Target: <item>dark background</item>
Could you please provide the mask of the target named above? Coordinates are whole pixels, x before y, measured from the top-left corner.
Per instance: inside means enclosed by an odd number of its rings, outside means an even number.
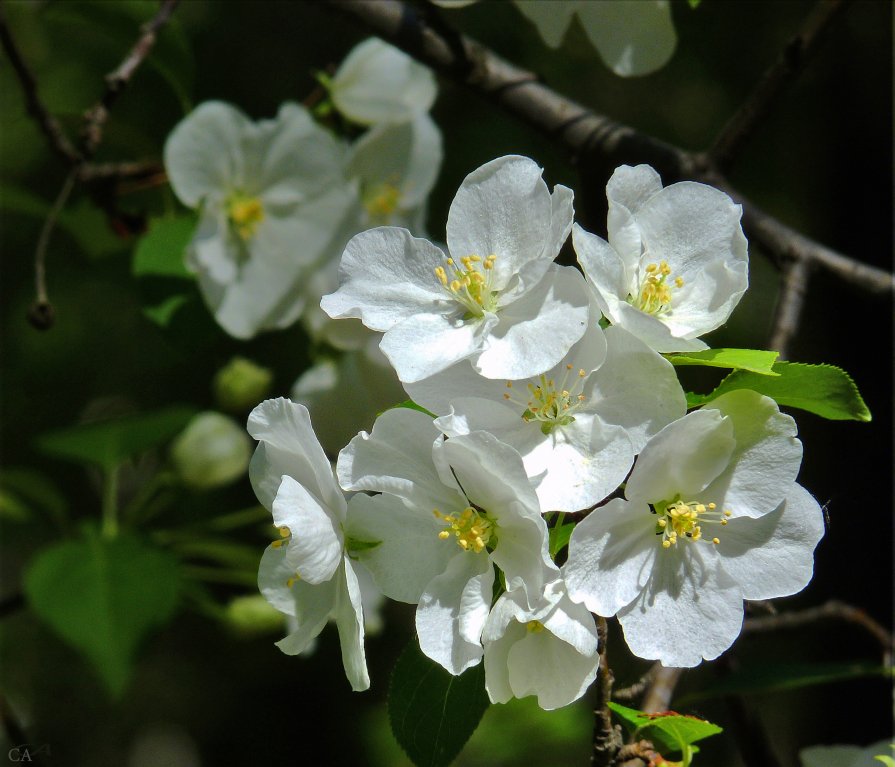
[[[0,617],[0,687],[27,731],[29,742],[52,744],[51,765],[406,764],[389,735],[384,703],[390,668],[412,629],[412,609],[390,604],[384,633],[366,643],[373,690],[353,695],[343,676],[335,631],[326,629],[311,660],[283,656],[272,644],[278,633],[250,636],[187,609],[146,642],[132,682],[121,701],[110,701],[91,668],[22,606]],[[77,521],[97,516],[96,481],[77,467],[47,458],[33,448],[35,435],[76,422],[88,407],[148,409],[178,401],[211,408],[210,378],[237,352],[275,370],[274,394],[284,394],[309,361],[308,341],[298,327],[241,343],[226,337],[206,313],[196,312],[178,333],[162,332],[140,313],[146,290],[129,273],[134,240],[115,237],[90,201],[76,194],[67,206],[70,223],[55,233],[48,254],[49,291],[59,316],[52,331],[36,332],[24,319],[33,295],[32,256],[45,211],[66,173],[24,111],[18,85],[5,61],[0,68],[0,245],[2,464],[40,469],[66,497]],[[735,161],[729,176],[735,188],[806,235],[864,262],[892,268],[892,4],[856,1],[828,34],[821,49]],[[817,550],[815,579],[801,595],[778,601],[779,609],[796,609],[839,598],[892,626],[892,318],[890,298],[872,296],[819,270],[812,276],[800,331],[791,345],[790,360],[839,365],[852,374],[875,418],[868,424],[826,421],[795,411],[806,453],[799,481],[829,510],[829,530]],[[704,2],[696,9],[673,2],[679,49],[667,67],[652,76],[631,80],[615,77],[599,60],[575,22],[560,52],[550,50],[511,4],[491,3],[443,13],[447,20],[586,106],[688,150],[706,147],[813,7],[807,2]],[[319,4],[298,2],[201,2],[189,0],[161,35],[157,52],[164,66],[144,66],[114,110],[98,159],[159,158],[165,138],[187,107],[212,98],[230,101],[254,118],[270,117],[284,100],[302,100],[314,89],[313,71],[336,65],[365,33]],[[135,38],[137,21],[153,15],[152,3],[3,2],[9,24],[37,77],[44,102],[74,131],[84,109],[102,93],[102,76],[115,67]],[[441,239],[448,205],[463,176],[484,162],[507,153],[527,154],[544,166],[547,183],[602,190],[606,179],[582,179],[557,147],[479,98],[443,80],[433,114],[444,134],[446,163],[430,204],[429,233]],[[783,765],[795,764],[797,749],[817,743],[866,743],[891,736],[891,685],[875,678],[745,697],[746,705],[765,724]],[[587,764],[591,724],[586,702],[546,715],[527,702],[491,708],[461,764]],[[737,663],[874,661],[878,647],[854,626],[826,623],[774,636],[744,637],[727,656]],[[751,288],[727,326],[708,339],[712,346],[766,346],[777,289],[776,274],[758,248],[751,247]],[[45,518],[18,524],[2,519],[2,598],[19,594],[21,573],[33,554],[65,532]],[[253,503],[247,481],[223,491],[185,496],[176,512],[193,519]],[[123,206],[136,213],[159,213],[176,205],[170,191],[157,189],[127,197]],[[736,765],[734,741],[726,735],[706,743],[698,764]],[[701,699],[685,708],[735,729],[738,716],[720,699]],[[635,679],[647,664],[629,661],[617,637],[609,654],[621,684]],[[687,672],[678,692],[691,694],[718,673],[712,666]],[[219,587],[221,600],[250,590]],[[603,204],[577,196],[578,208]],[[253,532],[260,553],[266,538]],[[142,747],[154,756],[139,762]]]

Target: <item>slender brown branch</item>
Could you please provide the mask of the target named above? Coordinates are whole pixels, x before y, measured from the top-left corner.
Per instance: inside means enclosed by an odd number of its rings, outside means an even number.
[[[809,264],[803,260],[795,260],[783,268],[780,292],[778,299],[769,340],[768,348],[779,352],[782,360],[788,357],[790,343],[797,332],[807,289],[810,271]]]
[[[594,723],[591,762],[595,767],[608,767],[614,764],[617,753],[622,744],[620,729],[613,725],[608,704],[612,697],[613,675],[607,661],[607,623],[604,617],[596,617],[599,646],[599,665],[597,677],[597,699],[594,711]]]
[[[353,17],[382,38],[403,50],[434,70],[472,90],[562,146],[575,161],[585,166],[610,168],[623,163],[649,163],[661,173],[667,182],[688,179],[704,182],[723,188],[743,206],[743,226],[748,236],[763,247],[779,268],[788,259],[796,258],[815,263],[870,292],[887,293],[895,291],[895,278],[888,272],[852,259],[799,234],[731,190],[707,153],[687,152],[588,109],[551,89],[535,75],[504,60],[484,46],[460,34],[449,40],[413,8],[398,0],[326,0],[330,6]]]
[[[163,0],[160,9],[150,21],[142,26],[140,36],[120,65],[106,77],[106,90],[101,98],[85,115],[84,126],[82,130],[82,153],[86,159],[92,157],[102,140],[104,126],[108,119],[110,110],[137,70],[149,54],[155,43],[157,32],[167,21],[181,0]]]
[[[806,19],[801,29],[788,42],[778,58],[765,73],[755,88],[721,130],[708,153],[717,169],[726,169],[744,144],[750,139],[759,125],[767,116],[786,88],[795,78],[817,48],[817,43],[823,33],[848,5],[842,0],[820,0]]]
[[[0,43],[10,62],[21,87],[27,112],[37,123],[53,151],[69,163],[78,163],[81,159],[80,154],[72,144],[61,125],[47,109],[39,97],[37,83],[30,69],[22,57],[7,25],[4,6],[0,3]]]
[[[640,679],[627,687],[615,690],[613,693],[613,699],[625,702],[631,702],[643,695],[650,685],[658,672],[662,668],[661,663],[655,662],[650,668]]]
[[[850,623],[862,629],[876,640],[882,649],[884,665],[892,665],[893,636],[890,632],[861,609],[836,600],[832,600],[820,606],[803,610],[767,616],[746,618],[743,625],[743,633],[761,633],[802,627],[826,620],[835,620]]]
[[[658,671],[649,687],[641,706],[642,710],[647,713],[655,713],[668,710],[676,687],[683,673],[683,668],[670,668],[662,666]]]

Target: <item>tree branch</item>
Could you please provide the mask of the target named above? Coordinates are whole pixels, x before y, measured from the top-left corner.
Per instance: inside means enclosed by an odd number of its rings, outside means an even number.
[[[622,742],[620,730],[612,723],[611,712],[607,705],[612,697],[613,675],[607,661],[607,623],[605,618],[597,616],[596,621],[599,644],[599,666],[597,676],[597,700],[594,711],[595,720],[593,733],[591,763],[596,767],[608,767],[614,763]]]
[[[632,702],[642,695],[648,689],[656,675],[662,667],[660,662],[656,662],[650,668],[639,680],[625,688],[618,689],[613,692],[613,699],[626,702]]]
[[[892,665],[893,636],[890,632],[861,609],[835,600],[832,600],[820,606],[799,611],[759,617],[746,618],[743,625],[743,633],[762,633],[780,630],[797,628],[826,620],[836,620],[850,623],[862,629],[876,640],[882,649],[884,665]]]
[[[820,0],[807,18],[801,30],[789,40],[779,57],[765,73],[753,91],[721,130],[708,154],[715,166],[720,169],[728,168],[736,154],[752,136],[757,127],[766,117],[788,85],[793,81],[817,47],[818,40],[836,17],[846,8],[847,3],[842,0]]]
[[[425,65],[472,90],[562,146],[574,161],[584,166],[610,168],[622,163],[648,163],[658,170],[667,182],[688,179],[708,183],[723,189],[743,206],[743,226],[748,236],[767,252],[778,267],[788,260],[799,259],[815,263],[870,292],[887,293],[895,290],[893,274],[843,255],[800,234],[758,208],[731,189],[707,153],[692,153],[657,139],[588,109],[558,93],[539,81],[537,76],[504,60],[484,46],[462,35],[448,37],[413,8],[397,0],[325,0],[330,6],[353,17],[383,39],[403,50]]]
[[[684,669],[678,668],[670,668],[662,666],[656,673],[641,705],[642,710],[647,713],[655,713],[668,710],[677,684],[682,676]]]

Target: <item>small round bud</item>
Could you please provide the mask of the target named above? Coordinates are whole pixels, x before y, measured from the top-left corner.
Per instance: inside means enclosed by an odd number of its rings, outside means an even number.
[[[250,440],[244,429],[231,418],[216,412],[203,412],[194,417],[173,443],[170,453],[176,471],[185,484],[196,489],[205,490],[228,484],[244,474],[248,468],[252,448]]]
[[[226,412],[241,414],[250,409],[267,397],[273,380],[273,374],[269,369],[261,367],[250,360],[240,357],[234,357],[227,365],[219,370],[213,380],[214,394],[219,407]]]

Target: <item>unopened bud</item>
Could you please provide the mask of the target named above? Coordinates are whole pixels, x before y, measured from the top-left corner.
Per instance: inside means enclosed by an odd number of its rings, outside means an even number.
[[[203,412],[194,417],[173,443],[171,450],[171,457],[177,472],[183,482],[196,489],[204,490],[226,485],[244,474],[248,467],[251,455],[251,442],[245,430],[230,417],[214,412]]]
[[[219,407],[226,412],[242,414],[256,405],[268,396],[274,374],[269,369],[261,367],[250,360],[240,357],[234,357],[227,365],[219,370],[215,376],[213,383],[214,394]]]

